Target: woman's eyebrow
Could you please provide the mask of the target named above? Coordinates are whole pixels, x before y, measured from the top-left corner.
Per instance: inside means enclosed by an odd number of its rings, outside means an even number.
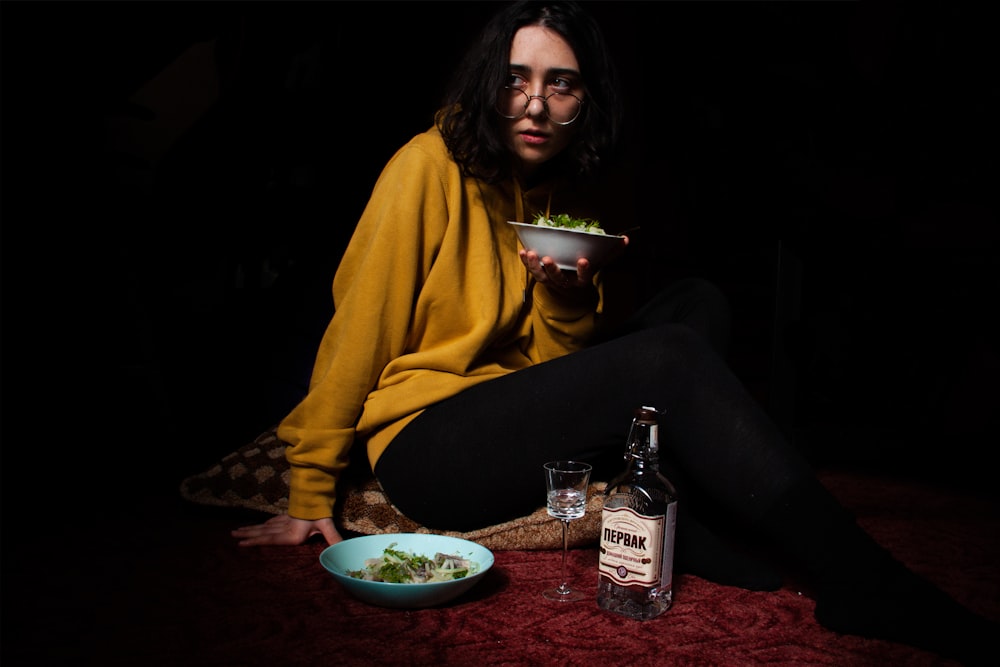
[[[579,77],[580,75],[578,70],[571,68],[551,68],[545,71],[547,77],[566,75]],[[511,63],[509,67],[513,71],[520,71],[528,74],[532,74],[532,68],[527,65],[515,63]]]

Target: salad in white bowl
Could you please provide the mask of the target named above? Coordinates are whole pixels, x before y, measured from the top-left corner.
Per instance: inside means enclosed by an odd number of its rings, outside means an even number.
[[[550,257],[561,270],[575,271],[577,259],[586,258],[595,270],[600,268],[616,257],[624,250],[626,243],[624,236],[607,234],[596,220],[585,218],[577,218],[564,214],[551,215],[539,214],[532,223],[507,222],[514,227],[524,248],[534,251],[541,257]]]

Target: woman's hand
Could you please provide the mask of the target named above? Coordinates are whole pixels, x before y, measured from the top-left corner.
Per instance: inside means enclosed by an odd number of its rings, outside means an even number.
[[[539,257],[536,252],[520,248],[519,253],[520,259],[538,283],[543,284],[554,291],[568,294],[580,289],[591,287],[594,271],[589,260],[585,258],[578,258],[575,275],[570,271],[561,270],[549,256]],[[628,244],[628,236],[623,236],[622,249]]]
[[[287,515],[278,515],[261,524],[237,528],[231,532],[232,536],[239,539],[239,546],[278,545],[297,545],[302,544],[313,535],[322,534],[330,546],[343,540],[331,518],[327,518],[309,521],[293,518]]]
[[[539,257],[535,252],[522,249],[518,251],[521,260],[538,283],[542,284],[557,292],[570,292],[577,289],[592,286],[593,271],[587,258],[578,258],[576,274],[560,269],[550,257]]]

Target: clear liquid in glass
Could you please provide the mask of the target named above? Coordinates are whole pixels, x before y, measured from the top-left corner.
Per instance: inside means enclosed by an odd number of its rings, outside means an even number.
[[[575,489],[558,489],[547,493],[547,510],[550,516],[563,520],[575,520],[583,517],[585,513],[586,499],[586,493]]]

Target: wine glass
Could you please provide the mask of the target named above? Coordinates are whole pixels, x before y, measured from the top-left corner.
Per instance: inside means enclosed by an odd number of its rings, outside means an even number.
[[[588,597],[585,593],[569,588],[566,571],[568,548],[568,529],[570,521],[584,517],[587,491],[592,467],[588,462],[565,461],[552,461],[544,464],[547,492],[547,510],[549,515],[561,521],[562,527],[563,543],[561,584],[557,587],[544,590],[542,595],[547,599],[565,602],[582,600]]]

